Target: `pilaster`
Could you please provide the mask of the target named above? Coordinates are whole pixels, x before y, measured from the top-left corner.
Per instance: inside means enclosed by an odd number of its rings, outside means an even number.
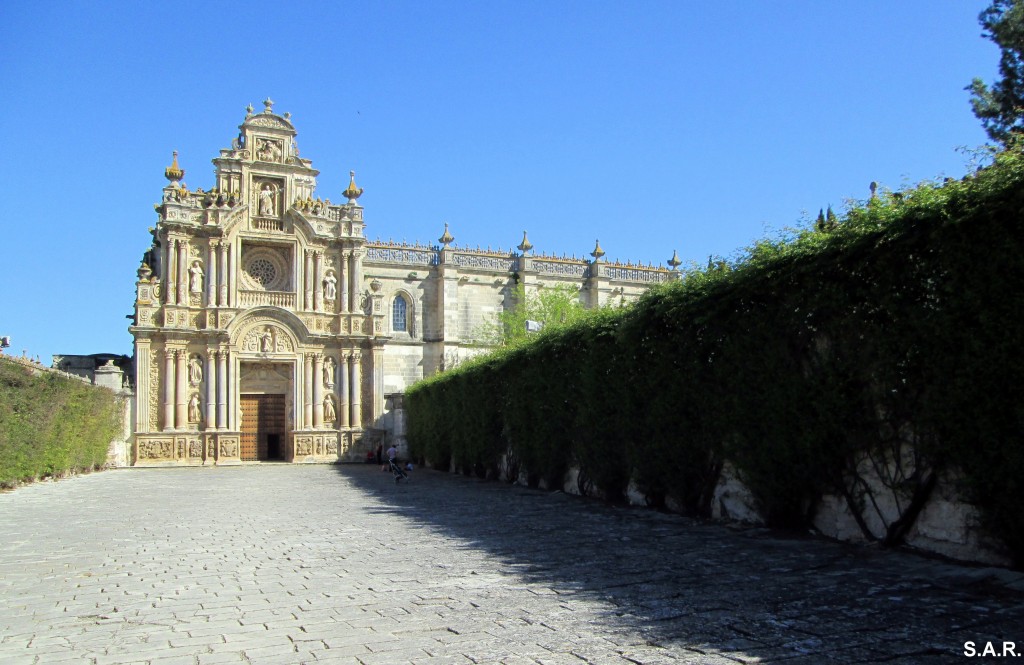
[[[323,356],[320,352],[313,354],[313,369],[312,373],[313,389],[313,427],[318,428],[322,427],[324,418],[323,375]]]
[[[151,341],[147,338],[136,337],[135,350],[135,391],[136,415],[135,432],[150,432],[150,418],[151,370],[152,356]]]
[[[220,350],[217,355],[217,429],[222,430],[227,429],[227,403],[228,381],[227,369],[228,353],[226,350]]]
[[[312,402],[313,384],[313,353],[304,353],[303,376],[304,377],[303,384],[304,388],[303,399],[303,428],[309,428],[313,426],[313,406]]]
[[[459,270],[454,261],[454,251],[446,247],[440,253],[438,269],[439,281],[437,310],[440,314],[439,321],[439,339],[447,343],[458,343],[460,337],[459,329],[458,287],[460,276]]]
[[[204,379],[206,383],[206,425],[205,429],[211,430],[216,428],[216,415],[217,397],[216,386],[217,360],[218,352],[213,349],[207,349],[207,355],[206,370],[204,373]]]
[[[340,356],[337,374],[337,378],[339,385],[340,398],[339,403],[339,414],[341,422],[341,427],[346,428],[350,426],[350,390],[349,386],[350,372],[350,354],[345,353]]]
[[[384,395],[384,346],[385,340],[378,339],[374,341],[370,349],[370,370],[372,379],[371,386],[372,422],[376,422],[384,413],[385,398]]]
[[[350,426],[360,428],[362,423],[361,414],[361,353],[358,351],[353,351],[350,357],[350,419]]]
[[[188,428],[187,414],[188,384],[187,361],[188,353],[187,349],[179,349],[175,351],[175,401],[174,424],[175,429],[182,430]]]
[[[175,351],[166,347],[164,351],[163,392],[163,430],[168,431],[172,430],[174,426],[175,364]]]

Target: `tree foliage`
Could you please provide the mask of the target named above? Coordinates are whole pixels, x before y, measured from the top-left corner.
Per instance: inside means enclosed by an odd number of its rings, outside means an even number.
[[[1001,145],[1009,145],[1024,129],[1024,4],[1019,0],[993,0],[992,4],[979,15],[979,20],[984,30],[983,35],[994,42],[1001,50],[999,69],[1000,79],[989,86],[976,77],[967,89],[971,91],[971,103],[975,114],[981,121],[990,138]]]
[[[520,344],[528,340],[532,333],[527,332],[527,320],[539,323],[544,332],[571,325],[586,318],[589,312],[580,301],[578,291],[569,285],[559,285],[527,290],[523,283],[518,282],[512,293],[513,306],[499,314],[496,321],[484,325],[478,336],[490,345],[506,347]]]

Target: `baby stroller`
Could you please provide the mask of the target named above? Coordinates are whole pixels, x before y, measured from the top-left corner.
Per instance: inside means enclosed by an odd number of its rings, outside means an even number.
[[[389,459],[390,471],[393,473],[396,485],[403,480],[409,481],[409,475],[395,459]]]

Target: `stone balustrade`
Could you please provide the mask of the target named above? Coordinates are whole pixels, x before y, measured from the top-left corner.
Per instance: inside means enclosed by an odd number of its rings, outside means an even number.
[[[296,306],[296,297],[294,292],[267,291],[239,290],[239,303],[241,307],[268,306],[282,307],[288,309],[294,309]]]

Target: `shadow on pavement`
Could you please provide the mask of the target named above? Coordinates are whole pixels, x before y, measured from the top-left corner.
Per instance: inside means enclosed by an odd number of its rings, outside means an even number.
[[[839,544],[815,538],[780,534],[757,528],[728,528],[642,508],[608,505],[595,500],[428,470],[414,470],[410,484],[398,484],[374,465],[338,466],[338,474],[367,494],[381,499],[366,509],[379,511],[383,520],[399,516],[492,557],[502,572],[555,592],[568,604],[581,595],[609,604],[609,621],[641,636],[651,645],[679,644],[708,653],[724,653],[745,662],[872,662],[921,663],[960,661],[965,642],[1016,640],[1024,651],[1024,594],[984,582],[987,572],[907,554]]]

